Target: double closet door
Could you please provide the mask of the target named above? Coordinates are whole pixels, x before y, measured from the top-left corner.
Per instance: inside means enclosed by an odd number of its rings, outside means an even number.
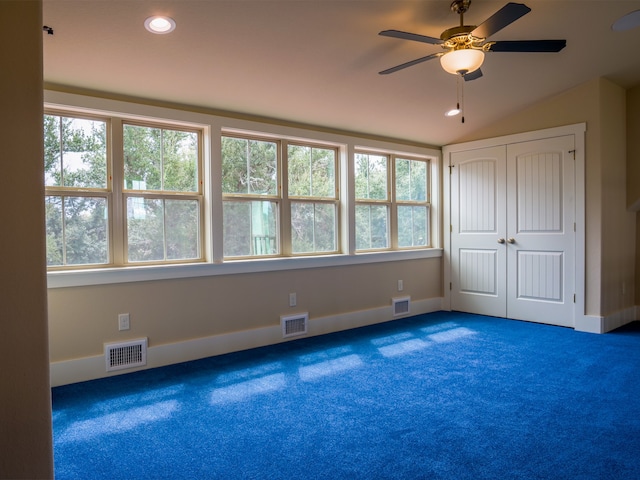
[[[451,229],[450,241],[451,289],[451,306],[453,310],[573,327],[574,320],[575,248],[575,165],[574,135],[551,138],[451,153],[450,159]]]

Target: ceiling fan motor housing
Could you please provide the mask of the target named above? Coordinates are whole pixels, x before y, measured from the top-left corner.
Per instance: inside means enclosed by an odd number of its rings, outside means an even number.
[[[454,0],[451,4],[450,8],[454,12],[458,14],[463,14],[469,9],[471,2],[471,0]]]

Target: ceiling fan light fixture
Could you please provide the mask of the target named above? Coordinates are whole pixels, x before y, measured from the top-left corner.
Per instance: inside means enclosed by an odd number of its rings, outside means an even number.
[[[481,50],[468,48],[455,50],[446,53],[440,57],[441,67],[447,72],[453,74],[465,74],[470,73],[480,68],[484,60],[484,52]]]
[[[166,34],[172,32],[176,27],[176,22],[172,18],[164,16],[153,16],[147,18],[144,23],[145,28],[150,32],[156,34]]]

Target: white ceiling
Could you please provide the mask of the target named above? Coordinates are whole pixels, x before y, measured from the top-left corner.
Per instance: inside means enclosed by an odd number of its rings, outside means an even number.
[[[435,145],[452,143],[477,128],[593,78],[606,77],[626,88],[640,84],[640,27],[616,33],[609,28],[620,16],[640,8],[640,1],[592,0],[522,0],[533,10],[489,39],[494,40],[567,39],[567,47],[558,54],[488,52],[482,69],[484,77],[464,84],[465,124],[457,117],[445,118],[443,114],[456,103],[456,77],[443,71],[437,59],[388,75],[378,75],[381,70],[442,50],[437,46],[378,36],[380,30],[395,29],[436,37],[445,29],[459,24],[459,17],[449,9],[451,0],[43,0],[43,23],[54,28],[54,35],[44,34],[44,80],[50,86],[62,86],[202,107]],[[502,7],[507,1],[473,0],[464,24],[478,25]],[[144,19],[157,13],[174,17],[178,27],[169,35],[152,35],[143,28]]]

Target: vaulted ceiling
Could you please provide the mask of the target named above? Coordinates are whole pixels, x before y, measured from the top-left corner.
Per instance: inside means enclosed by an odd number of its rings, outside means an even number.
[[[378,75],[379,71],[441,50],[439,46],[379,36],[381,30],[396,29],[439,38],[441,31],[459,25],[459,16],[450,10],[450,0],[43,0],[43,23],[55,29],[53,36],[43,32],[45,85],[71,88],[200,107],[435,145],[449,144],[482,126],[596,77],[606,77],[626,88],[640,84],[640,27],[613,32],[611,26],[619,17],[640,8],[640,1],[592,0],[522,0],[533,10],[489,39],[494,40],[567,39],[567,46],[559,54],[487,52],[481,78],[464,83],[465,124],[457,117],[446,118],[443,113],[457,103],[457,77],[443,71],[437,58],[389,75]],[[464,18],[467,25],[478,25],[505,5],[506,1],[474,0]],[[152,35],[142,26],[146,17],[159,14],[169,15],[178,23],[175,31],[166,35]]]

